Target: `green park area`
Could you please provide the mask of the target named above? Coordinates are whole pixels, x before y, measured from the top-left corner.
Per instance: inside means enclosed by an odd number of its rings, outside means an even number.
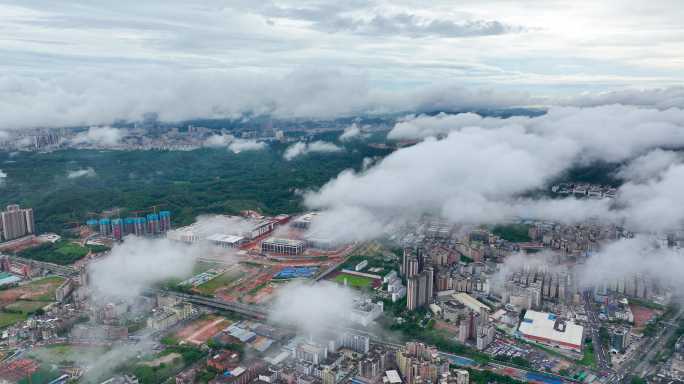
[[[107,249],[106,247],[89,245],[84,247],[77,243],[65,240],[61,240],[54,243],[45,243],[40,245],[20,252],[18,256],[29,259],[58,264],[63,265],[69,265],[86,256],[90,251],[95,252],[101,252]]]
[[[26,315],[20,312],[14,313],[0,311],[0,329],[14,324],[18,322],[26,319]]]

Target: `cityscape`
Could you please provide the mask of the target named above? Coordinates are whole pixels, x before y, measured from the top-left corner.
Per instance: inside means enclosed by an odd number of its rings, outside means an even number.
[[[0,1],[2,68],[0,75],[0,383],[43,384],[671,384],[684,383],[684,68],[680,53],[684,47],[684,7],[677,1],[436,1],[424,3],[381,0],[342,2],[324,0],[87,2],[69,0],[58,3]]]

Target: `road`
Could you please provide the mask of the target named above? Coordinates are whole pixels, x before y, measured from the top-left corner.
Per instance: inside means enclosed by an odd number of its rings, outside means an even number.
[[[589,320],[589,330],[591,334],[592,342],[593,347],[598,369],[603,372],[610,372],[611,359],[609,353],[604,346],[600,336],[599,329],[601,325],[597,312],[594,307],[592,295],[590,291],[586,291],[583,293],[584,305],[585,311]]]
[[[616,383],[625,378],[635,375],[643,378],[651,374],[654,367],[652,361],[656,354],[664,348],[668,340],[673,336],[677,329],[677,323],[682,314],[682,309],[668,322],[660,322],[663,326],[659,329],[658,334],[648,340],[640,349],[646,353],[642,354],[635,353],[631,359],[622,364],[621,368],[617,372],[617,381],[611,381]]]

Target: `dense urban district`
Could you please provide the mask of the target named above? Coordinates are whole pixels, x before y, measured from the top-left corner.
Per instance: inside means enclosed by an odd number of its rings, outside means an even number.
[[[19,182],[1,188],[6,205],[0,213],[0,380],[24,383],[219,383],[358,384],[575,383],[668,382],[684,378],[684,319],[675,294],[667,282],[639,273],[586,286],[581,265],[607,242],[634,237],[627,228],[590,221],[575,225],[521,218],[490,226],[454,225],[436,216],[424,215],[375,240],[341,242],[315,230],[320,212],[301,209],[297,190],[318,187],[345,168],[363,169],[364,158],[387,155],[400,143],[337,144],[323,162],[315,152],[291,162],[282,156],[289,140],[313,143],[321,137],[306,138],[274,129],[265,136],[249,132],[231,138],[231,143],[269,145],[273,155],[221,151],[205,148],[209,128],[192,126],[144,138],[131,135],[116,148],[74,144],[65,149],[60,133],[38,133],[5,143],[3,170],[7,171],[44,158],[45,167],[25,168]],[[615,187],[605,180],[569,179],[550,185],[548,195],[574,195],[589,199],[614,199]],[[649,239],[662,248],[679,249],[684,236],[677,232]],[[106,161],[111,159],[125,176],[108,174]],[[180,253],[157,264],[146,262],[175,252]],[[205,158],[201,169],[187,154]],[[174,264],[184,265],[169,276],[162,271],[174,268]],[[347,155],[334,157],[344,147]],[[115,296],[122,289],[131,295]]]

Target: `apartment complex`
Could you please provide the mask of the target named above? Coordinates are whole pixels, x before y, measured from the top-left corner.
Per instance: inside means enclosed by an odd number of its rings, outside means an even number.
[[[35,224],[33,210],[32,208],[23,209],[18,205],[8,205],[5,211],[0,212],[0,242],[13,240],[21,237],[35,233]]]

